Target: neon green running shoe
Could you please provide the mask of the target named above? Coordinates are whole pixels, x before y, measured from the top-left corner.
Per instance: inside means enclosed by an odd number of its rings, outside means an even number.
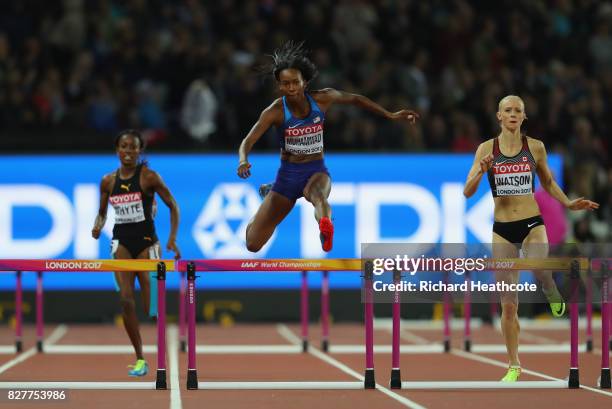
[[[128,365],[128,368],[131,368],[128,373],[129,376],[139,377],[144,376],[148,373],[148,366],[147,362],[143,359],[138,359],[135,365]]]
[[[521,373],[521,367],[511,366],[508,370],[506,374],[501,380],[501,382],[514,382],[518,381],[519,378]]]
[[[550,307],[552,313],[554,317],[562,317],[565,313],[566,309],[566,305],[565,302],[561,301],[562,302],[549,302]]]
[[[550,307],[552,315],[555,317],[562,317],[565,313],[566,309],[566,305],[561,294],[559,292],[556,286],[553,290],[547,291],[543,290],[544,295],[545,295]]]

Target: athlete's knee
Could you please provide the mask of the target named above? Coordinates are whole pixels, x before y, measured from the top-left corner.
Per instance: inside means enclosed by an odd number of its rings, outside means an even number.
[[[246,240],[246,246],[248,251],[253,252],[257,252],[262,248],[264,243],[259,240],[256,239],[253,234],[249,234],[249,232],[247,229]]]
[[[509,318],[515,317],[517,315],[518,311],[518,303],[513,300],[502,300],[501,307],[502,305],[502,316]]]
[[[135,301],[133,296],[121,296],[120,300],[120,304],[123,311],[130,311],[135,309]]]
[[[246,232],[246,238],[245,236],[246,246],[247,250],[251,252],[257,252],[262,248],[266,241],[262,241],[258,236],[257,231],[253,231],[253,220],[247,225]]]
[[[307,200],[316,205],[317,204],[322,203],[320,204],[325,204],[327,203],[327,199],[326,197],[320,189],[311,189],[307,192],[305,192],[305,196]]]

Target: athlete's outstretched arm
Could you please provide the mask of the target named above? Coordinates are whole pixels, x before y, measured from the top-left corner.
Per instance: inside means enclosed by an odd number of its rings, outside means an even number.
[[[465,197],[470,198],[476,191],[482,177],[490,168],[492,166],[493,156],[492,154],[486,154],[487,150],[486,143],[481,143],[476,152],[473,164],[468,174],[463,193]]]
[[[98,214],[96,217],[92,231],[92,238],[98,239],[100,235],[101,231],[104,226],[106,221],[108,204],[110,189],[111,175],[105,175],[102,179],[100,185],[100,201]]]
[[[269,128],[274,124],[279,122],[279,117],[280,111],[277,100],[264,110],[260,115],[258,120],[241,143],[239,149],[239,164],[237,172],[241,178],[247,178],[251,175],[250,170],[251,165],[248,161],[248,155],[254,145]]]
[[[157,172],[148,169],[145,175],[146,185],[151,187],[160,197],[170,210],[170,220],[171,224],[169,237],[167,242],[166,249],[175,253],[175,260],[181,257],[180,249],[176,243],[176,239],[177,235],[180,218],[180,211],[177,203],[169,189],[161,177]]]
[[[380,105],[365,96],[357,94],[349,93],[331,88],[327,88],[319,91],[316,100],[324,105],[324,110],[327,110],[333,103],[354,105],[384,117],[391,120],[408,120],[413,125],[420,116],[417,112],[406,109],[395,112],[390,112]]]
[[[542,187],[565,207],[571,210],[581,210],[585,209],[592,210],[599,208],[599,204],[595,202],[585,199],[582,197],[572,200],[569,199],[556,182],[547,164],[547,154],[543,142],[536,140],[533,151],[535,155],[537,168],[536,168]]]

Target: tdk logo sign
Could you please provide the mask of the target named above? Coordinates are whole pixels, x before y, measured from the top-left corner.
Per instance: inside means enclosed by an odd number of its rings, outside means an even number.
[[[395,155],[376,157],[372,155],[330,155],[325,158],[334,184],[329,198],[336,232],[333,252],[327,254],[322,251],[313,206],[303,199],[298,200],[293,210],[278,227],[264,248],[256,254],[248,252],[245,244],[246,228],[262,203],[257,191],[258,183],[274,181],[279,165],[278,155],[252,155],[253,179],[240,180],[235,173],[236,155],[148,155],[151,166],[163,177],[179,205],[181,216],[177,242],[185,259],[210,258],[285,258],[360,257],[361,243],[440,243],[491,242],[494,202],[486,184],[482,183],[476,196],[467,201],[462,194],[464,180],[473,160],[473,155]],[[108,207],[108,217],[100,241],[91,238],[91,230],[98,211],[100,178],[118,165],[115,156],[0,156],[7,168],[31,169],[31,172],[0,173],[0,258],[92,259],[109,258],[114,216],[112,205]],[[169,210],[159,198],[155,224],[161,247],[165,249],[170,227]],[[560,177],[561,161],[552,154],[549,159],[550,167]],[[422,172],[435,162],[437,172]],[[162,256],[169,257],[173,254],[164,251]]]
[[[350,256],[359,256],[361,243],[409,242],[416,243],[465,243],[468,230],[481,242],[489,242],[491,235],[493,203],[490,195],[485,195],[468,209],[462,191],[462,183],[441,183],[439,197],[422,186],[409,183],[335,183],[329,200],[332,206],[354,206],[354,219],[336,219],[337,234],[352,234],[353,252]],[[101,243],[91,238],[91,230],[99,204],[99,187],[94,184],[75,184],[71,198],[63,192],[48,185],[0,185],[0,258],[39,258],[72,257],[82,259],[108,256]],[[313,258],[326,257],[320,246],[318,227],[313,217],[313,206],[301,198],[293,211],[298,213],[299,224],[292,227],[291,237],[279,238],[277,231],[259,253],[251,253],[246,250],[245,239],[247,225],[258,209],[261,201],[254,186],[246,182],[217,184],[208,195],[201,195],[202,201],[192,191],[189,198],[176,197],[183,213],[178,241],[185,255],[191,253],[190,257],[225,258],[256,258],[266,256],[272,246],[286,246],[289,242],[296,243],[301,257]],[[46,212],[51,220],[50,227],[44,234],[31,238],[15,237],[18,230],[28,228],[23,224],[13,223],[13,213],[20,208]],[[394,237],[385,236],[381,232],[382,218],[387,206],[410,208],[416,215],[416,224],[410,225],[401,219],[395,221],[407,234]],[[163,246],[168,232],[159,230],[159,225],[167,221],[166,210],[160,202],[160,213],[157,217],[158,235]],[[187,200],[198,202],[199,214],[189,214],[181,204]],[[109,216],[103,232],[107,238],[111,238],[114,215],[109,205]],[[274,253],[275,257],[296,256]],[[65,253],[73,245],[73,254]],[[185,224],[194,219],[192,226]]]

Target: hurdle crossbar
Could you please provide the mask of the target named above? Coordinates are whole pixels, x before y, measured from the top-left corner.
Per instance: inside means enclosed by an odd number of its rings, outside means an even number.
[[[196,271],[214,271],[221,272],[226,271],[233,272],[237,271],[282,272],[293,271],[297,272],[308,271],[361,271],[368,260],[355,258],[344,258],[342,259],[215,259],[181,260],[177,262],[177,271],[187,271],[188,264],[192,262]],[[554,257],[545,259],[524,259],[518,258],[488,259],[482,271],[507,270],[543,270],[570,271],[576,262],[579,269],[584,270],[590,268],[590,259],[585,257]],[[439,271],[435,269],[430,270],[425,269],[421,271]]]
[[[511,382],[489,381],[407,381],[401,382],[401,389],[423,390],[456,389],[475,389],[479,390],[484,389],[564,389],[568,388],[568,381],[559,380],[557,381],[525,381]]]
[[[0,382],[0,389],[26,390],[47,389],[82,389],[115,390],[119,389],[126,390],[145,390],[156,389],[156,382],[140,382],[138,381],[124,382],[65,382],[57,381],[59,382]]]
[[[38,352],[44,352],[43,343],[43,272],[73,272],[77,273],[98,272],[108,272],[123,271],[127,272],[148,271],[156,271],[158,303],[157,336],[157,364],[156,381],[152,387],[158,389],[167,389],[166,370],[166,347],[165,342],[166,320],[166,288],[165,283],[167,270],[176,270],[175,260],[136,259],[124,260],[107,259],[91,260],[44,260],[0,259],[0,272],[17,272],[18,281],[20,285],[20,271],[32,271],[37,273],[36,294],[36,325],[37,347]],[[81,386],[86,389],[93,388],[97,383],[84,383],[76,382],[70,384],[77,388]],[[121,382],[116,387],[121,389]]]
[[[256,382],[198,382],[198,389],[219,390],[339,390],[343,389],[348,390],[363,389],[363,381],[324,381],[320,382],[316,381],[289,382],[281,381],[258,381]]]

